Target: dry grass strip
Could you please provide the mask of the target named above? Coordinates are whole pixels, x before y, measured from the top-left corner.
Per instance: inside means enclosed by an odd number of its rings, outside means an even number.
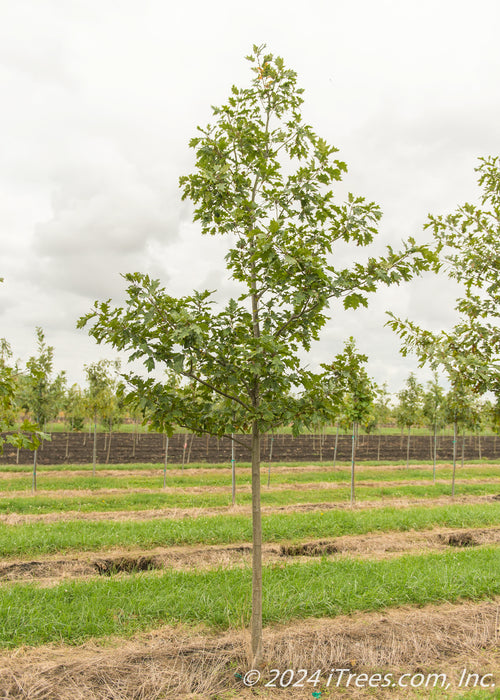
[[[144,520],[169,518],[174,519],[220,515],[251,516],[251,505],[238,505],[234,506],[177,508],[162,508],[138,510],[82,512],[77,510],[39,514],[0,513],[0,523],[11,525],[38,522],[51,522],[81,520],[102,521]],[[454,504],[466,504],[489,503],[500,500],[500,495],[465,495],[456,496],[453,500],[450,496],[440,496],[436,498],[418,498],[408,497],[361,501],[354,505],[355,510],[385,507],[398,508],[405,508],[424,505],[430,507]],[[337,502],[309,503],[308,502],[281,506],[262,506],[263,515],[272,514],[333,510],[336,509],[353,509],[349,502]],[[69,496],[89,496],[98,494],[84,490],[71,492]],[[63,497],[61,492],[51,493],[43,496],[56,498]],[[127,494],[136,491],[131,489],[118,492]],[[106,495],[116,493],[112,490],[101,492]],[[158,490],[150,492],[158,493]]]
[[[248,636],[246,631],[234,630],[219,636],[199,629],[165,627],[148,634],[139,635],[129,641],[110,640],[102,644],[91,642],[79,647],[57,646],[24,649],[0,653],[0,696],[6,700],[155,700],[170,698],[202,699],[266,697],[282,699],[311,697],[310,690],[294,689],[272,691],[260,687],[250,692],[234,674],[248,669]],[[358,673],[404,673],[433,672],[448,673],[455,681],[464,667],[476,672],[497,674],[500,670],[499,627],[500,600],[416,608],[408,607],[329,619],[313,620],[265,629],[264,633],[267,667],[262,669],[263,678],[269,678],[269,668],[322,669],[324,679],[331,668],[349,668]],[[348,689],[347,697],[389,697],[395,699],[412,696],[408,689],[402,694],[395,692],[374,694]]]
[[[111,548],[100,552],[85,552],[41,557],[36,560],[28,560],[19,558],[0,563],[0,582],[34,582],[44,586],[56,585],[63,580],[153,570],[161,570],[166,568],[202,570],[212,568],[251,565],[251,544],[201,546],[157,547],[150,550],[138,549]],[[313,557],[353,556],[357,558],[385,559],[407,554],[422,554],[434,551],[443,551],[452,547],[470,547],[500,543],[500,527],[486,528],[436,528],[432,530],[379,533],[369,533],[361,535],[346,535],[326,540],[317,540],[298,543],[263,544],[263,554],[266,563],[301,560],[306,561]]]

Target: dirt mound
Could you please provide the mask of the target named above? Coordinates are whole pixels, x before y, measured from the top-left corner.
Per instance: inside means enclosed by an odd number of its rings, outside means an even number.
[[[94,562],[94,567],[100,575],[111,575],[124,572],[129,573],[152,570],[162,568],[163,564],[159,557],[151,556],[124,556],[124,557],[101,559]]]
[[[313,542],[291,545],[282,545],[280,548],[280,556],[289,556],[293,557],[298,556],[320,556],[338,553],[339,549],[335,543],[327,541],[321,541],[317,542]]]
[[[443,536],[443,540],[447,544],[451,546],[460,547],[465,547],[476,546],[480,544],[479,540],[474,536],[473,532],[467,531],[465,532],[459,532],[453,533],[447,536]]]

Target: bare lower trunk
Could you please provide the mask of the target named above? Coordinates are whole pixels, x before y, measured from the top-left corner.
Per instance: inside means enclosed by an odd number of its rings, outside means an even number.
[[[271,438],[270,447],[269,457],[268,468],[268,476],[267,485],[268,489],[270,487],[271,469],[271,464],[273,448],[274,437],[272,434]]]
[[[409,469],[409,461],[410,445],[411,427],[408,428],[407,448],[407,469]]]
[[[106,464],[110,463],[109,462],[110,456],[111,443],[112,437],[112,433],[111,424],[109,427],[109,435],[107,453],[106,460]]]
[[[352,431],[352,448],[351,471],[351,497],[350,495],[351,505],[355,504],[355,465],[356,443],[356,427],[357,427],[355,422],[353,422]]]
[[[94,431],[93,452],[93,476],[95,476],[96,470],[96,455],[97,433],[96,422],[97,418],[95,414],[94,419]]]
[[[333,467],[334,469],[336,465],[337,453],[338,442],[339,430],[339,426],[337,423],[335,442],[334,449]]]
[[[187,434],[186,434],[183,445],[183,449],[182,462],[181,471],[183,471],[185,463],[186,452],[187,446],[187,438],[188,440]]]
[[[191,452],[194,436],[194,432],[191,436],[188,451],[187,457],[187,461],[188,465],[190,462]]]
[[[452,498],[455,494],[455,484],[456,462],[456,446],[457,428],[457,424],[458,423],[454,422],[453,445],[453,460],[452,483]]]
[[[438,425],[434,424],[434,441],[433,462],[433,481],[435,484],[436,478],[436,468],[437,446],[437,426]]]
[[[34,450],[33,459],[33,465],[32,486],[32,491],[33,495],[36,492],[37,488],[37,454],[38,450],[36,449]]]
[[[262,643],[262,526],[261,522],[260,485],[260,435],[258,423],[254,420],[252,428],[252,602],[251,625],[252,667],[256,668],[261,664],[263,656]]]
[[[166,476],[168,460],[168,455],[169,439],[168,435],[165,435],[165,446],[164,459],[163,480],[163,488],[166,488]]]
[[[232,491],[232,505],[235,505],[236,488],[236,484],[235,477],[236,479],[235,470],[235,451],[234,432],[231,435],[231,469]]]

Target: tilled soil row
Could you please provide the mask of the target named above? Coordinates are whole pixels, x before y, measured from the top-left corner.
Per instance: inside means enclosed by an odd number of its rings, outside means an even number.
[[[170,567],[177,569],[203,569],[247,565],[251,563],[252,546],[246,542],[238,545],[216,546],[154,548],[150,550],[114,548],[98,554],[85,552],[77,557],[73,554],[63,557],[44,557],[35,561],[17,560],[0,564],[0,581],[23,581],[36,582],[42,585],[55,585],[62,580],[152,570],[160,570]],[[463,529],[437,528],[432,531],[375,533],[363,535],[351,535],[291,544],[263,544],[263,554],[266,563],[297,560],[307,560],[313,557],[351,556],[376,559],[388,558],[405,554],[444,550],[453,547],[470,547],[500,543],[500,527],[480,529]]]
[[[0,513],[0,523],[11,525],[38,522],[52,522],[81,520],[100,521],[104,520],[113,521],[163,519],[173,519],[216,516],[225,515],[247,516],[251,515],[251,505],[237,505],[236,506],[173,508],[162,508],[138,510],[82,512],[77,510],[39,514]],[[397,508],[405,508],[424,505],[430,507],[454,504],[466,504],[491,503],[500,500],[500,494],[496,495],[460,495],[452,499],[448,496],[442,496],[435,498],[392,498],[388,497],[383,499],[357,502],[354,507],[355,510],[386,507]],[[354,509],[352,504],[343,502],[324,503],[302,503],[280,506],[262,506],[262,513],[266,515],[284,513]],[[96,494],[80,492],[75,492],[83,497]],[[110,490],[105,493],[114,492]]]
[[[498,683],[500,660],[498,623],[500,606],[497,600],[476,603],[448,604],[420,608],[406,607],[327,619],[310,620],[264,628],[264,653],[266,665],[261,668],[261,681],[252,689],[244,687],[243,676],[249,668],[249,638],[246,630],[234,630],[218,635],[195,628],[165,626],[150,633],[138,635],[129,641],[108,640],[103,644],[89,642],[79,647],[55,646],[22,649],[0,653],[0,696],[6,700],[159,700],[163,698],[184,698],[188,700],[228,697],[248,698],[312,698],[311,692],[324,692],[326,697],[402,699],[429,696],[427,690],[396,687],[401,674],[411,674],[404,681],[408,687],[411,675],[433,673],[446,674],[451,690],[447,697],[459,692],[458,685],[463,669],[483,675],[491,673]],[[393,674],[395,688],[360,689],[353,684],[348,688],[325,688],[332,669],[343,668],[355,674]],[[269,669],[293,669],[299,678],[298,669],[319,670],[320,685],[292,688],[267,688],[263,685],[273,677]],[[332,676],[334,686],[339,674]]]

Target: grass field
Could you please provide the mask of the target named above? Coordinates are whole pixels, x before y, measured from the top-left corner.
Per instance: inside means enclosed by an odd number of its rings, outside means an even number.
[[[253,691],[243,685],[239,677],[246,669],[250,604],[251,502],[249,465],[237,465],[237,504],[232,507],[230,469],[223,465],[169,465],[165,490],[161,464],[100,465],[94,478],[89,465],[40,466],[37,493],[31,496],[30,467],[0,466],[0,697],[45,700],[124,698],[189,698],[311,697],[316,689],[322,697],[349,697],[350,688],[331,688],[325,683],[304,688],[267,688],[263,680]],[[449,688],[409,688],[353,690],[352,697],[466,698],[484,700],[498,697],[493,687],[459,687],[457,679],[465,664],[474,672],[493,675],[500,686],[499,610],[500,592],[500,464],[495,462],[469,462],[457,471],[456,497],[452,500],[450,463],[439,464],[435,484],[429,462],[409,465],[364,463],[357,470],[357,505],[349,506],[349,468],[344,462],[334,470],[322,464],[273,464],[268,488],[266,464],[262,471],[265,642],[268,662],[262,677],[271,669],[349,667],[359,673],[417,673],[442,671],[451,678]],[[61,659],[72,659],[61,681]]]

